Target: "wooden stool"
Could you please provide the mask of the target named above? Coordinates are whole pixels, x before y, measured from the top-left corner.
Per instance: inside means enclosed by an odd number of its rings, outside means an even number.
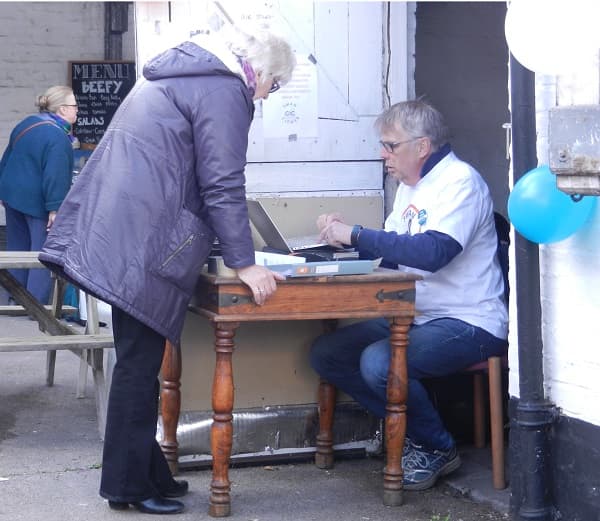
[[[485,445],[485,423],[484,372],[488,372],[489,392],[490,430],[492,461],[492,469],[493,485],[497,490],[506,488],[504,461],[503,408],[502,375],[502,370],[508,367],[507,355],[491,357],[486,361],[468,367],[464,372],[473,374],[474,446],[482,449]]]

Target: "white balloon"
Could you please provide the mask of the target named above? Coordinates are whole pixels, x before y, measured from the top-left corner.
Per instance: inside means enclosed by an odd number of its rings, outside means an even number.
[[[509,49],[515,58],[525,67],[537,73],[556,75],[574,73],[593,64],[597,66],[600,49],[600,0],[511,0],[505,20],[505,34]]]

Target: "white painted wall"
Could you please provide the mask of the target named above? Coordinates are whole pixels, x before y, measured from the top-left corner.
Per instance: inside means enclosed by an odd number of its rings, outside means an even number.
[[[322,192],[329,190],[379,190],[382,194],[383,178],[378,139],[373,127],[374,120],[384,107],[384,82],[388,83],[395,101],[404,99],[406,88],[406,46],[398,43],[398,39],[406,39],[406,3],[393,3],[394,45],[399,47],[388,78],[384,69],[386,4],[382,2],[297,2],[290,0],[281,0],[272,4],[276,8],[275,27],[287,37],[298,56],[315,56],[317,63],[317,136],[269,137],[261,107],[272,100],[256,102],[256,113],[249,133],[248,166],[246,170],[248,193],[263,192],[282,193],[296,190]],[[205,0],[172,2],[170,12],[166,2],[136,2],[138,63],[142,63],[158,52],[189,37],[190,31],[204,28],[200,18],[212,9]],[[224,1],[223,5],[234,16],[236,5],[234,1]],[[252,3],[260,11],[264,2],[239,4],[242,10]]]
[[[598,271],[600,260],[600,208],[594,214],[582,229],[564,241],[540,246],[540,273],[542,317],[542,330],[544,350],[544,379],[547,398],[558,406],[564,415],[582,420],[595,425],[600,425],[600,350],[597,343],[600,336],[600,278]],[[537,150],[539,164],[548,164],[548,110],[555,106],[594,104],[600,103],[600,71],[597,66],[591,66],[577,75],[561,77],[536,75],[536,119],[538,135]],[[511,352],[510,395],[518,396],[518,372],[516,368],[516,313],[511,313]]]

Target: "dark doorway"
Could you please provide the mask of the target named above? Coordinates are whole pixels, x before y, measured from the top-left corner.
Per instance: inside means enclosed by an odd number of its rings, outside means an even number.
[[[506,157],[506,135],[502,125],[510,120],[508,101],[508,50],[504,34],[504,25],[506,6],[504,2],[418,2],[416,12],[415,61],[415,92],[417,97],[422,96],[440,110],[444,115],[450,128],[453,147],[457,155],[477,168],[487,182],[491,192],[496,210],[506,216],[506,204],[508,196],[508,179],[509,161]]]

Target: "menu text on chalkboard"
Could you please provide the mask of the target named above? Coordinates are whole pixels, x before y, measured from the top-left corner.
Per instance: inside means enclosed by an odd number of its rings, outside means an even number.
[[[70,61],[69,66],[70,83],[78,104],[78,115],[74,129],[74,133],[82,144],[95,145],[99,143],[119,105],[129,92],[136,82],[135,62],[129,61]]]

